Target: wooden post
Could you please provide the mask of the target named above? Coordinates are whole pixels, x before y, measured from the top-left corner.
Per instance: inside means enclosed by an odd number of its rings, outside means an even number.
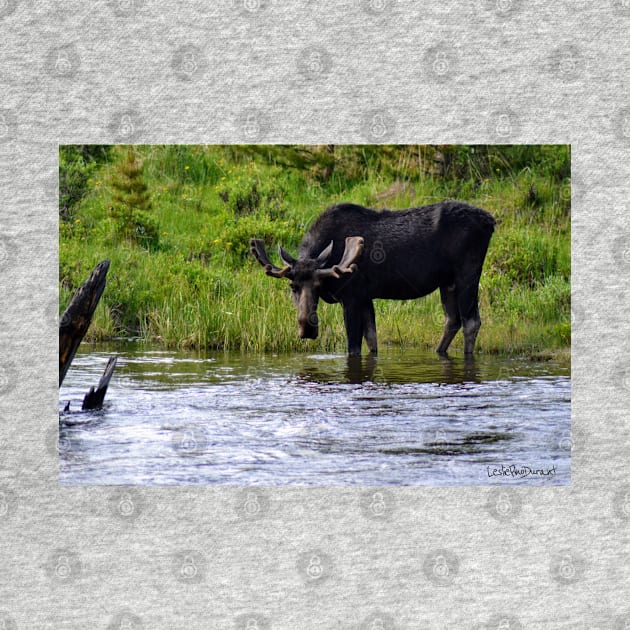
[[[59,386],[61,386],[70,365],[75,355],[77,349],[88,329],[94,313],[105,287],[107,274],[110,262],[106,260],[98,264],[84,284],[78,288],[60,320],[59,333]],[[111,377],[110,373],[106,383]]]

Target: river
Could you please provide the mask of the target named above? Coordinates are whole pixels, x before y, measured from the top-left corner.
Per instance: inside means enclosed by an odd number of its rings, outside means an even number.
[[[214,352],[204,354],[163,350],[137,342],[101,345],[82,344],[60,391],[60,409],[71,400],[70,412],[60,415],[60,483],[68,485],[291,485],[521,485],[560,485],[570,483],[570,368],[552,362],[482,355],[469,362],[460,357],[442,358],[431,352],[384,348],[379,358],[312,354],[266,355]],[[92,385],[96,385],[110,355],[120,357],[102,411],[79,412],[83,396]]]

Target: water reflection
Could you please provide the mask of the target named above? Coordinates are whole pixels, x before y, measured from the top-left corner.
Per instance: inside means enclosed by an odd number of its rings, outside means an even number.
[[[433,354],[420,358],[415,354],[412,360],[403,358],[395,362],[370,355],[359,357],[330,358],[322,357],[309,357],[297,372],[296,377],[305,381],[319,383],[339,383],[360,384],[369,382],[394,384],[415,383],[438,383],[451,384],[469,382],[480,382],[481,378],[480,366],[474,358],[455,358]]]

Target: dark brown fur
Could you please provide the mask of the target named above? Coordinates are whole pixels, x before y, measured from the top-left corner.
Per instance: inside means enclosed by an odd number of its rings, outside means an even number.
[[[341,204],[328,208],[315,222],[305,236],[300,246],[298,259],[292,262],[289,277],[298,311],[300,337],[316,338],[318,333],[317,306],[318,299],[342,304],[347,335],[349,355],[359,355],[364,337],[371,352],[376,353],[377,345],[373,299],[412,299],[424,296],[439,288],[445,315],[445,329],[437,351],[444,354],[459,328],[463,326],[465,355],[472,354],[481,322],[478,309],[478,285],[486,253],[495,225],[495,219],[484,210],[456,201],[445,201],[423,207],[393,211],[386,210],[378,211],[351,204]],[[317,256],[333,241],[333,249],[324,266],[334,266],[343,256],[346,237],[363,236],[365,249],[356,261],[358,270],[338,278],[328,277],[320,280],[315,273]]]

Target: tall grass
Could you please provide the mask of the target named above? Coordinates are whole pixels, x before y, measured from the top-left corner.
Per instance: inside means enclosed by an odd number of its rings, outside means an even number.
[[[298,337],[294,310],[286,283],[266,276],[248,253],[248,239],[253,236],[296,250],[305,230],[326,206],[342,200],[378,207],[409,207],[454,197],[488,209],[499,221],[489,249],[480,286],[480,307],[483,323],[477,347],[484,352],[544,352],[570,346],[570,197],[567,193],[568,147],[517,147],[483,153],[463,147],[450,147],[456,152],[446,173],[428,173],[425,148],[407,151],[396,147],[336,147],[334,171],[324,173],[316,158],[309,163],[291,164],[291,149],[197,146],[144,146],[137,149],[144,162],[144,177],[151,195],[152,214],[159,228],[159,242],[149,249],[121,238],[111,215],[113,173],[125,152],[112,148],[107,159],[90,168],[86,194],[60,220],[60,309],[64,308],[73,292],[100,260],[111,259],[108,284],[90,330],[90,339],[106,339],[118,336],[139,336],[170,347],[215,348],[248,352],[319,351],[343,351],[346,345],[340,306],[320,304],[320,339],[303,343]],[[380,344],[435,347],[440,337],[443,319],[438,293],[409,302],[376,301],[377,323]],[[455,352],[463,346],[460,334],[453,343]]]

